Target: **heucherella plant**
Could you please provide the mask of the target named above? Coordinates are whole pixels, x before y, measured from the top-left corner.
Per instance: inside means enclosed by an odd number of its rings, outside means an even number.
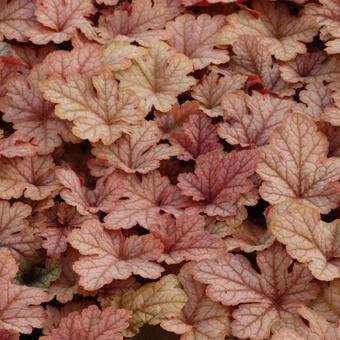
[[[0,340],[38,339],[47,340],[233,340],[340,340],[340,0],[0,0]]]

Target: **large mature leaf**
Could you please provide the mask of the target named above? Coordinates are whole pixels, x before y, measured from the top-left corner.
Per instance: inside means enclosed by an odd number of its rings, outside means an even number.
[[[266,45],[267,45],[271,52],[277,59],[285,61],[295,58],[297,54],[306,52],[306,48],[303,42],[311,42],[318,31],[318,25],[315,20],[311,17],[304,15],[298,18],[290,15],[288,7],[284,4],[276,5],[273,1],[262,0],[253,2],[254,8],[259,14],[258,19],[252,14],[247,11],[243,10],[228,16],[228,25],[222,31],[219,42],[223,44],[232,44],[237,40],[239,36],[245,34],[253,36],[254,39],[258,39]]]
[[[211,17],[206,14],[202,14],[196,17],[190,14],[185,14],[178,17],[173,21],[169,22],[166,27],[166,30],[170,37],[170,38],[166,41],[178,51],[188,56],[193,63],[195,69],[201,69],[211,64],[219,64],[226,63],[229,59],[228,52],[225,50],[219,50],[214,48],[217,43],[218,34],[223,26],[226,24],[226,20],[224,16],[220,15]]]
[[[88,139],[92,142],[97,142],[100,140],[107,145],[111,144],[121,136],[122,132],[129,132],[131,125],[139,123],[143,118],[145,114],[137,108],[139,99],[130,92],[122,91],[117,82],[111,73],[107,71],[93,77],[92,80],[83,78],[80,74],[74,74],[67,77],[66,81],[57,76],[52,77],[48,80],[41,82],[41,88],[45,98],[50,101],[58,104],[55,109],[55,113],[59,118],[68,120],[73,122],[72,132],[81,139]]]
[[[260,190],[261,196],[272,204],[276,204],[284,201],[288,199],[296,199],[315,206],[323,213],[327,213],[338,205],[340,196],[338,179],[340,178],[340,159],[333,157],[327,159],[328,146],[328,142],[326,137],[323,133],[319,132],[314,122],[306,116],[296,113],[292,113],[287,116],[283,123],[283,126],[276,129],[273,133],[270,140],[270,145],[261,149],[261,161],[258,166],[257,171],[263,181]]]
[[[225,139],[229,144],[239,144],[242,146],[255,145],[259,146],[267,144],[272,132],[281,122],[289,112],[294,102],[288,99],[281,99],[267,94],[263,95],[254,91],[250,96],[241,91],[237,91],[228,95],[223,99],[222,104],[225,111],[224,116],[227,122],[219,125],[218,133],[220,137]]]
[[[179,181],[178,186],[183,194],[190,197],[198,203],[193,209],[204,212],[210,216],[232,216],[236,214],[236,203],[242,194],[248,193],[254,186],[250,178],[255,172],[257,161],[257,152],[252,150],[239,151],[235,151],[228,154],[218,150],[200,156],[196,161],[195,173],[185,173],[178,176]]]
[[[163,176],[157,171],[151,171],[140,180],[136,175],[129,175],[125,177],[124,184],[124,191],[122,196],[129,199],[124,199],[117,202],[112,210],[104,219],[106,228],[113,229],[118,229],[122,228],[126,229],[131,228],[137,224],[137,223],[145,228],[149,228],[152,224],[157,223],[164,212],[177,216],[181,214],[183,208],[189,206],[189,199],[182,195],[177,187],[172,185],[167,177]]]
[[[103,228],[99,221],[91,220],[83,223],[82,227],[71,232],[68,239],[73,248],[77,248],[82,255],[79,259],[73,266],[74,271],[80,275],[80,279],[79,283],[87,290],[95,290],[100,288],[116,279],[123,280],[129,278],[133,273],[146,278],[158,278],[163,270],[161,266],[152,262],[158,259],[163,249],[162,243],[151,235],[139,236],[135,235],[125,238],[120,231],[108,231]]]
[[[164,215],[158,224],[151,226],[150,231],[155,238],[161,241],[164,246],[164,254],[162,254],[158,260],[159,262],[164,261],[169,264],[179,263],[185,260],[198,260],[216,255],[217,251],[223,249],[224,243],[218,236],[210,234],[209,232],[204,230],[205,225],[205,221],[203,217],[198,215],[182,215],[175,219],[174,219],[169,215]]]
[[[168,45],[162,42],[156,42],[148,49],[148,54],[132,61],[132,66],[126,70],[119,71],[116,75],[122,89],[126,89],[134,91],[140,99],[140,106],[145,112],[149,112],[153,106],[158,110],[164,112],[170,110],[172,104],[177,102],[176,96],[188,90],[190,86],[195,84],[196,80],[187,74],[193,71],[193,66],[188,57],[169,48]]]
[[[228,253],[214,260],[205,260],[196,265],[193,270],[194,278],[200,282],[208,284],[207,291],[208,297],[227,306],[237,306],[232,315],[234,319],[231,325],[233,335],[242,339],[264,339],[269,337],[272,324],[284,316],[294,315],[301,304],[307,303],[317,296],[319,290],[317,285],[310,282],[313,278],[306,267],[299,264],[292,265],[292,261],[280,244],[275,244],[267,250],[257,253],[257,264],[262,274],[254,270],[248,260],[241,255],[235,255]]]
[[[270,211],[269,218],[269,225],[276,238],[281,242],[287,245],[287,252],[294,258],[303,263],[307,263],[310,270],[317,279],[322,280],[330,281],[336,278],[340,278],[340,219],[336,220],[331,223],[326,223],[321,221],[319,212],[315,209],[294,201],[292,202],[287,201],[276,206]]]

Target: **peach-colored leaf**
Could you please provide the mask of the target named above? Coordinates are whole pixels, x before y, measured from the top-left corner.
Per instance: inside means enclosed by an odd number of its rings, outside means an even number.
[[[167,159],[178,154],[179,152],[179,148],[175,146],[170,146],[164,143],[159,143],[161,138],[161,133],[155,122],[150,121],[146,121],[138,125],[133,127],[130,134],[124,134],[113,144],[109,146],[101,145],[96,145],[92,150],[92,154],[96,156],[97,160],[104,161],[110,167],[120,169],[128,173],[133,173],[138,172],[144,174],[159,167],[161,159]]]
[[[129,41],[120,39],[115,39],[108,44],[104,51],[104,62],[106,67],[113,71],[117,71],[122,70],[129,68],[132,64],[131,60],[135,59],[144,55],[147,54],[147,49],[130,44]]]
[[[246,76],[235,74],[225,75],[221,77],[215,72],[213,71],[203,78],[202,83],[195,86],[192,91],[192,97],[196,99],[201,105],[201,109],[208,115],[212,117],[223,115],[223,109],[221,105],[223,96],[227,95],[228,93],[233,91],[244,87],[246,80]]]
[[[32,328],[42,328],[45,320],[45,310],[39,305],[42,303],[48,301],[48,295],[44,290],[39,288],[15,285],[8,282],[0,282],[0,328],[17,331],[21,333],[28,334],[32,333]]]
[[[311,83],[317,81],[325,81],[330,82],[335,81],[339,81],[340,77],[340,56],[328,57],[327,54],[321,51],[317,51],[315,52],[307,53],[299,55],[293,60],[288,62],[281,65],[280,68],[281,75],[284,80],[289,83]]]
[[[119,174],[114,173],[102,178],[97,181],[95,189],[91,190],[82,185],[82,179],[73,170],[69,169],[58,168],[56,171],[56,175],[60,182],[64,187],[59,195],[70,205],[75,206],[81,215],[96,214],[98,211],[109,212],[114,208],[116,203],[120,197],[122,197],[124,192],[123,183]]]
[[[48,75],[57,74],[65,78],[70,75],[79,73],[84,77],[91,77],[102,72],[104,67],[103,58],[103,48],[99,44],[87,42],[88,41],[82,42],[76,35],[72,40],[73,49],[70,51],[60,50],[52,52],[45,58],[44,63],[46,67]]]
[[[181,9],[180,0],[133,0],[131,4],[127,5],[122,8],[116,8],[112,11],[103,11],[103,12],[99,19],[98,28],[98,32],[101,38],[107,42],[120,35],[126,36],[131,41],[137,41],[143,45],[149,45],[156,40],[167,38],[167,35],[164,29],[163,29],[168,21],[180,14]]]
[[[322,340],[326,339],[333,340],[339,340],[340,328],[340,323],[335,324],[327,322],[327,321],[324,317],[314,310],[303,305],[298,309],[299,315],[306,321],[304,322],[301,318],[295,319],[297,320],[292,319],[282,320],[283,327],[279,329],[279,331],[274,334],[272,338],[274,340],[291,340],[289,339],[305,340],[309,339]]]
[[[5,95],[7,90],[6,89],[5,84],[9,78],[10,78],[16,75],[19,68],[18,65],[11,64],[9,63],[4,63],[1,59],[0,61],[0,97],[4,96]]]
[[[169,22],[166,26],[166,30],[169,35],[167,42],[178,51],[189,57],[193,64],[195,69],[201,69],[211,64],[220,64],[225,63],[229,60],[229,56],[227,50],[221,50],[214,48],[217,43],[217,36],[221,29],[226,23],[225,16],[219,15],[211,17],[206,14],[202,14],[196,17],[190,14],[186,14],[177,17],[174,21]]]
[[[271,229],[276,238],[287,246],[287,252],[295,259],[302,263],[306,263],[314,276],[319,280],[330,281],[340,277],[340,219],[336,220],[331,223],[326,223],[321,221],[319,212],[315,209],[298,202],[292,201],[286,201],[276,206],[270,210],[268,221]]]
[[[34,200],[41,200],[51,195],[56,195],[60,186],[55,176],[54,171],[55,165],[51,156],[34,156],[32,157],[24,157],[26,158],[16,157],[11,159],[1,158],[0,161],[0,198],[5,199],[18,198],[23,195],[27,198]]]
[[[286,118],[283,123],[282,127],[277,128],[273,133],[270,140],[270,145],[266,146],[261,149],[261,160],[258,166],[257,171],[263,180],[260,190],[260,195],[272,205],[291,199],[301,200],[305,203],[312,204],[323,213],[327,213],[333,208],[337,207],[340,197],[338,181],[340,177],[340,159],[333,157],[327,159],[328,145],[327,137],[323,133],[319,132],[314,122],[306,116],[296,113],[291,113]]]
[[[100,140],[107,145],[111,144],[121,136],[122,132],[129,132],[132,124],[137,124],[143,119],[145,114],[137,108],[138,104],[138,99],[133,94],[120,89],[117,82],[109,71],[93,76],[92,81],[89,79],[84,79],[81,75],[75,74],[67,77],[66,81],[59,77],[53,77],[48,80],[41,82],[41,88],[46,99],[57,104],[55,111],[56,116],[62,119],[66,119],[73,122],[72,132],[81,139],[88,139],[92,142],[97,142]]]
[[[35,250],[40,248],[40,240],[29,226],[27,218],[31,215],[32,210],[29,205],[18,202],[13,203],[12,205],[6,201],[0,201],[0,249],[6,248],[10,250],[11,254],[18,260],[21,256],[25,257],[33,255]]]
[[[333,107],[333,102],[331,96],[331,91],[328,86],[324,85],[322,81],[316,81],[306,85],[306,88],[299,93],[299,98],[302,103],[299,103],[294,106],[292,110],[309,116],[315,121],[319,121],[321,118],[324,119],[324,111],[329,107]]]
[[[230,66],[232,70],[248,76],[253,77],[261,83],[266,91],[269,91],[275,93],[280,96],[288,96],[295,93],[294,86],[285,82],[281,77],[278,63],[273,63],[272,56],[267,45],[266,45],[249,35],[241,35],[233,44],[233,51],[236,55],[231,57]]]
[[[204,260],[197,264],[193,270],[194,278],[200,282],[208,285],[206,292],[211,299],[227,306],[237,306],[232,315],[234,320],[231,325],[233,335],[239,338],[264,339],[269,337],[272,324],[284,316],[294,315],[298,307],[303,303],[307,303],[317,296],[319,290],[317,285],[311,282],[313,278],[306,267],[296,263],[292,266],[292,261],[280,244],[276,243],[265,251],[257,253],[257,264],[260,270],[261,274],[254,270],[248,260],[241,255],[235,255],[228,253],[214,260]]]
[[[0,284],[6,282],[11,282],[14,278],[18,270],[18,266],[16,262],[14,257],[11,254],[10,249],[0,247]]]
[[[7,137],[4,136],[4,131],[0,129],[0,155],[8,158],[19,157],[31,156],[35,155],[36,151],[36,145],[32,142],[30,137],[20,132],[16,132]]]
[[[74,0],[70,1],[66,0],[37,0],[35,3],[35,8],[34,13],[37,21],[27,32],[29,38],[34,44],[43,45],[51,41],[57,44],[71,39],[74,32],[78,29],[89,38],[94,38],[96,34],[89,20],[85,18],[91,15],[95,14],[96,10],[91,0]]]
[[[134,91],[140,99],[140,106],[145,112],[149,112],[153,106],[158,110],[164,112],[170,110],[172,105],[177,102],[176,96],[190,89],[196,82],[195,78],[186,75],[193,71],[193,66],[189,58],[182,54],[176,52],[163,42],[157,41],[148,49],[148,54],[140,57],[132,61],[132,66],[126,70],[117,71],[116,76],[120,83],[121,88]]]
[[[167,212],[176,216],[180,215],[182,211],[188,204],[188,199],[182,195],[177,187],[170,184],[169,178],[163,176],[157,171],[151,171],[140,180],[136,175],[126,175],[124,182],[124,191],[122,197],[129,198],[117,202],[111,212],[104,219],[106,228],[113,229],[118,229],[122,228],[127,229],[136,225],[137,223],[147,229],[153,224],[157,223],[163,212]]]
[[[298,53],[305,53],[306,49],[305,42],[311,42],[318,31],[318,24],[312,17],[304,15],[297,17],[290,15],[288,7],[284,4],[280,4],[276,5],[273,1],[262,0],[258,0],[253,2],[254,9],[260,14],[258,18],[248,11],[242,10],[227,17],[228,25],[223,28],[219,39],[219,43],[224,44],[233,44],[240,36],[245,34],[253,36],[253,39],[257,39],[266,45],[274,56],[279,60],[287,61],[295,58]]]
[[[117,309],[113,307],[109,307],[101,311],[97,306],[92,305],[80,311],[76,311],[69,314],[66,317],[62,318],[57,328],[53,329],[51,335],[41,337],[42,340],[72,340],[76,339],[97,340],[123,340],[123,331],[127,328],[129,324],[128,322],[131,317],[131,312],[123,309]]]
[[[151,226],[150,231],[155,238],[161,241],[164,246],[164,254],[161,255],[158,261],[160,262],[164,261],[169,264],[179,263],[183,261],[203,259],[215,254],[224,247],[224,243],[218,236],[210,234],[209,232],[204,230],[205,225],[205,221],[203,217],[198,215],[181,215],[174,220],[170,215],[164,215],[157,224]]]
[[[15,39],[19,41],[23,42],[27,41],[27,31],[30,27],[34,21],[34,3],[30,0],[17,0],[11,1],[5,0],[1,0],[0,3],[1,10],[0,15],[0,41],[4,37],[8,39]]]
[[[38,234],[43,238],[42,247],[47,250],[47,255],[54,258],[60,258],[58,257],[67,250],[67,237],[74,227],[75,228],[80,227],[84,221],[92,218],[91,215],[82,216],[77,212],[76,208],[63,203],[58,203],[48,210],[39,213],[33,216],[31,222],[34,227],[38,230]]]
[[[128,278],[133,274],[139,275],[146,278],[150,278],[154,279],[158,278],[163,270],[161,266],[153,262],[158,259],[163,250],[163,244],[151,235],[124,237],[120,231],[109,231],[105,230],[99,221],[85,221],[80,229],[76,229],[71,232],[68,239],[71,245],[79,251],[82,255],[79,259],[73,266],[74,271],[80,275],[79,283],[87,290],[95,290],[100,288],[116,279],[123,280]]]
[[[3,120],[13,123],[13,127],[18,131],[32,137],[37,144],[37,153],[46,155],[53,152],[55,148],[61,145],[63,140],[70,142],[76,142],[77,140],[72,134],[70,130],[71,124],[60,119],[53,114],[54,105],[48,102],[43,98],[39,88],[39,82],[46,77],[46,68],[41,64],[36,66],[30,71],[29,75],[20,75],[9,79],[6,85],[7,95],[0,100],[0,110],[4,113]]]
[[[333,105],[329,107],[326,107],[322,115],[322,119],[330,123],[335,126],[340,126],[340,87],[338,84],[338,82],[334,82],[329,85],[330,91],[331,89],[331,94]]]
[[[211,119],[203,113],[198,114],[193,114],[188,118],[188,122],[184,123],[180,130],[171,132],[169,139],[171,144],[180,148],[177,158],[181,160],[187,160],[195,159],[199,156],[206,153],[223,148],[223,146],[218,143],[218,138],[216,134],[217,126],[212,124]]]
[[[321,293],[315,301],[313,301],[312,308],[317,311],[326,318],[329,322],[337,322],[340,318],[340,279],[337,279],[330,282],[323,282],[322,289]]]
[[[161,327],[167,330],[181,335],[180,340],[198,339],[211,340],[224,340],[226,335],[230,335],[230,312],[229,308],[213,301],[208,298],[205,293],[205,286],[202,284],[194,280],[191,273],[195,263],[191,262],[183,265],[178,276],[180,281],[183,286],[184,290],[188,297],[188,300],[183,309],[181,315],[167,319],[161,322]]]
[[[210,216],[232,216],[236,214],[236,203],[242,194],[249,192],[252,188],[253,184],[250,178],[255,172],[257,161],[257,152],[249,150],[241,151],[235,151],[228,154],[218,150],[200,156],[196,161],[195,173],[185,173],[178,176],[179,181],[178,186],[184,195],[192,197],[200,206],[193,208],[204,212]]]
[[[224,115],[226,122],[220,124],[218,131],[219,136],[224,139],[230,144],[235,145],[239,144],[244,147],[251,145],[261,146],[267,144],[272,132],[281,122],[289,112],[294,102],[289,99],[281,99],[268,94],[262,95],[254,90],[250,96],[240,91],[236,91],[225,96],[222,102],[222,106],[225,111]]]
[[[151,325],[156,325],[158,324],[169,316],[175,316],[180,315],[181,310],[187,301],[187,296],[181,287],[180,289],[180,283],[176,275],[171,274],[162,277],[159,281],[145,284],[137,290],[130,290],[123,294],[112,299],[112,304],[120,308],[124,308],[132,311],[133,313],[129,327],[125,334],[127,337],[131,337],[135,335],[139,332],[139,329],[147,323]]]

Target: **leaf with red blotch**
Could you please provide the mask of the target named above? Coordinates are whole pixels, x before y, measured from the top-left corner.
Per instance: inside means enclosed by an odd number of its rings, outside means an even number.
[[[247,77],[242,75],[236,74],[225,75],[221,78],[216,72],[212,71],[208,75],[204,77],[201,83],[193,87],[192,92],[192,97],[200,103],[200,107],[207,115],[211,117],[215,117],[219,116],[223,114],[223,109],[221,105],[223,97],[229,93],[239,89],[243,88],[246,82]]]
[[[220,150],[223,148],[222,144],[218,143],[218,138],[216,134],[217,126],[212,124],[211,119],[203,113],[191,114],[187,122],[183,123],[182,128],[178,131],[174,131],[170,133],[169,139],[172,145],[179,147],[180,151],[177,157],[178,159],[187,161],[197,159],[199,156],[215,150]]]
[[[1,0],[0,3],[1,12],[0,13],[0,41],[4,37],[7,39],[15,39],[21,42],[27,41],[27,31],[34,22],[34,3],[30,0],[17,0],[11,1],[5,0]]]
[[[31,156],[35,155],[36,151],[36,145],[32,142],[30,137],[20,132],[15,132],[7,137],[4,136],[4,131],[0,129],[0,156],[7,157],[7,158],[20,157]]]
[[[8,201],[0,201],[0,249],[6,248],[10,250],[12,256],[18,260],[22,257],[32,256],[37,248],[38,250],[41,245],[40,239],[35,234],[34,230],[30,228],[27,218],[31,215],[32,210],[29,205],[24,204],[20,202],[16,202],[11,205]]]
[[[89,79],[84,78],[79,74],[74,74],[66,77],[66,81],[59,76],[55,76],[41,82],[40,84],[44,97],[51,102],[58,104],[55,109],[56,116],[73,122],[73,126],[72,131],[77,137],[95,142],[102,141],[105,145],[109,145],[119,138],[123,132],[129,133],[132,125],[138,124],[143,120],[145,113],[138,109],[138,99],[133,93],[121,90],[121,87],[109,71],[105,71]]]
[[[97,306],[92,305],[80,311],[76,311],[69,314],[66,317],[62,318],[57,328],[53,329],[51,335],[41,337],[42,340],[61,340],[59,339],[68,340],[81,339],[94,340],[123,340],[123,331],[128,328],[129,324],[128,321],[131,317],[131,312],[124,309],[117,309],[113,307],[109,307],[101,311]]]
[[[174,21],[167,22],[166,31],[169,35],[169,37],[166,41],[178,51],[188,56],[193,63],[195,69],[201,69],[211,64],[221,64],[229,61],[228,50],[221,50],[214,48],[217,44],[217,36],[221,29],[226,23],[225,16],[219,15],[211,17],[206,14],[202,14],[196,17],[190,14],[186,14],[177,17]]]
[[[0,198],[3,199],[19,198],[23,195],[27,198],[34,200],[41,200],[50,196],[56,195],[60,186],[55,176],[54,171],[55,165],[51,156],[34,156],[32,157],[24,157],[26,158],[17,157],[9,159],[4,158],[0,158]]]
[[[247,193],[253,188],[253,184],[250,178],[254,173],[256,168],[258,155],[255,150],[234,151],[228,154],[218,150],[200,156],[196,161],[195,173],[186,173],[178,175],[178,186],[184,195],[192,197],[193,200],[198,203],[193,209],[204,212],[209,216],[222,216],[224,217],[236,215],[236,204],[241,195]]]
[[[0,99],[0,109],[4,114],[2,118],[4,121],[13,123],[14,129],[33,138],[37,145],[37,151],[39,154],[46,155],[54,151],[55,148],[61,145],[63,140],[69,142],[77,142],[77,138],[71,133],[71,124],[61,120],[54,115],[53,110],[53,105],[44,99],[39,88],[39,82],[46,77],[46,69],[42,64],[36,66],[30,71],[29,75],[20,75],[10,78],[6,84],[7,91],[6,96]]]
[[[281,327],[278,331],[273,334],[272,340],[289,340],[293,339],[300,340],[312,339],[319,340],[327,339],[332,340],[338,340],[340,332],[340,322],[337,322],[336,324],[328,322],[324,317],[314,310],[303,305],[296,310],[300,316],[304,319],[304,322],[301,318],[295,317],[289,317],[283,320],[279,323]]]
[[[0,283],[11,282],[14,278],[18,270],[19,269],[15,259],[11,254],[10,250],[9,249],[0,247]]]
[[[218,130],[219,136],[224,139],[230,144],[235,145],[239,144],[243,147],[251,145],[261,146],[267,144],[273,130],[280,125],[282,121],[289,112],[294,102],[289,99],[281,99],[268,94],[262,95],[254,90],[251,96],[241,91],[236,91],[223,98],[222,106],[225,111],[224,115],[226,122],[220,124]]]
[[[315,52],[307,53],[299,55],[293,60],[282,64],[280,68],[281,75],[284,80],[289,83],[311,83],[318,81],[336,82],[340,80],[340,57],[338,56],[330,57],[322,51],[317,51]]]
[[[301,113],[306,115],[317,121],[324,119],[324,111],[329,107],[333,107],[333,102],[331,96],[331,91],[328,86],[321,81],[315,80],[317,81],[307,84],[304,90],[300,91],[299,95],[300,103],[297,104],[291,109],[295,112]]]
[[[75,228],[80,227],[84,221],[92,218],[91,215],[82,216],[77,212],[76,208],[63,203],[57,203],[52,208],[38,213],[31,218],[31,223],[37,231],[38,235],[43,238],[42,247],[47,250],[47,255],[54,258],[59,258],[61,254],[65,252],[67,248],[67,237],[74,227]]]
[[[223,256],[213,260],[205,260],[198,263],[193,270],[194,278],[200,282],[208,285],[206,292],[208,297],[227,306],[237,306],[232,315],[233,319],[231,326],[233,335],[242,339],[264,339],[269,337],[272,324],[279,319],[296,313],[297,308],[302,304],[310,301],[318,295],[319,289],[317,283],[311,283],[313,278],[307,268],[299,264],[292,265],[293,261],[287,254],[280,244],[276,243],[265,251],[257,253],[257,264],[260,270],[261,274],[253,269],[250,263],[244,256],[227,253]]]
[[[175,103],[168,112],[164,112],[156,111],[155,114],[155,120],[158,126],[163,133],[164,137],[167,138],[169,134],[173,131],[177,131],[180,129],[184,122],[188,120],[189,116],[193,114],[203,112],[199,108],[199,103],[195,101],[187,101],[182,104]]]
[[[167,214],[162,216],[157,224],[152,225],[149,232],[157,239],[161,241],[164,246],[164,253],[159,257],[158,261],[160,262],[164,261],[168,264],[173,264],[191,260],[196,261],[216,255],[218,251],[223,249],[224,243],[218,236],[210,234],[209,232],[204,229],[205,225],[205,221],[203,217],[199,215],[181,215],[174,220],[170,215]]]
[[[190,87],[196,83],[196,78],[187,75],[193,71],[193,65],[189,58],[181,53],[177,52],[169,46],[163,42],[157,40],[148,50],[148,54],[132,60],[132,66],[127,69],[116,72],[115,76],[120,81],[120,85],[122,89],[134,91],[140,100],[139,106],[147,113],[151,110],[153,106],[160,111],[165,112],[171,109],[171,106],[177,102],[177,96],[190,89]]]
[[[0,40],[0,60],[5,63],[15,65],[19,67],[23,67],[24,65],[21,59],[19,58],[10,44],[6,42],[1,42]]]
[[[59,75],[65,78],[70,75],[75,74],[80,74],[85,78],[89,78],[102,72],[104,68],[103,57],[103,47],[100,45],[95,43],[91,43],[87,41],[82,41],[76,34],[72,39],[73,48],[71,51],[59,50],[51,53],[45,58],[44,63],[48,75]]]
[[[338,206],[340,195],[340,190],[338,181],[340,177],[340,159],[335,157],[327,158],[328,146],[329,144],[327,138],[323,133],[319,132],[315,122],[306,116],[296,113],[290,113],[283,122],[282,126],[276,129],[272,134],[269,145],[264,147],[260,150],[261,158],[257,168],[257,172],[263,180],[260,190],[261,197],[274,205],[289,199],[295,199],[314,206],[322,213],[327,213],[333,208]]]
[[[37,21],[28,29],[26,34],[33,43],[39,45],[44,45],[51,41],[58,44],[71,39],[74,32],[78,29],[88,38],[92,39],[96,37],[95,31],[87,17],[96,13],[96,9],[91,0],[74,0],[70,1],[64,0],[37,0],[35,4],[34,14]]]
[[[116,279],[123,280],[128,278],[133,274],[139,275],[145,278],[155,279],[159,277],[164,269],[159,265],[153,262],[159,258],[163,250],[163,244],[151,235],[138,236],[134,235],[126,238],[122,235],[121,231],[111,231],[105,230],[99,221],[92,220],[84,222],[81,228],[73,230],[70,234],[68,240],[71,245],[80,252],[82,256],[75,263],[73,266],[74,271],[80,275],[79,284],[88,290],[95,290],[100,288]]]
[[[247,11],[243,10],[232,14],[227,17],[228,25],[223,28],[219,40],[219,44],[233,44],[243,34],[251,35],[253,39],[257,39],[268,47],[270,51],[278,60],[287,61],[295,58],[300,53],[305,53],[307,50],[304,43],[312,41],[314,36],[318,34],[318,25],[314,18],[304,15],[297,17],[292,16],[289,12],[289,8],[284,4],[276,4],[271,1],[262,0],[253,2],[254,9],[259,13],[259,17],[257,18]]]
[[[136,172],[144,174],[156,169],[160,166],[160,161],[163,159],[167,159],[178,154],[180,150],[175,146],[170,146],[165,143],[159,143],[161,138],[161,133],[154,121],[145,121],[139,125],[132,128],[130,134],[123,134],[115,143],[108,146],[99,144],[95,145],[91,152],[100,161],[105,161],[105,164],[113,169],[120,169],[128,173],[134,173]]]
[[[251,36],[252,35],[241,35],[233,44],[233,51],[236,55],[231,57],[230,68],[234,71],[248,76],[249,77],[255,77],[255,81],[259,81],[261,83],[265,90],[276,94],[281,97],[293,95],[295,93],[294,86],[285,82],[281,77],[278,63],[273,63],[272,56],[267,46]]]
[[[302,263],[306,263],[313,275],[319,280],[330,281],[340,277],[340,219],[327,223],[321,221],[320,213],[315,209],[298,202],[292,201],[286,201],[276,206],[270,210],[268,217],[268,223],[274,235],[279,241],[287,246],[287,251],[290,256]]]
[[[58,168],[56,171],[56,175],[60,182],[64,187],[60,194],[67,204],[75,206],[81,215],[96,214],[98,211],[109,212],[113,210],[118,199],[123,196],[124,190],[123,182],[120,174],[114,173],[102,178],[97,181],[95,189],[91,190],[82,185],[83,180],[73,170],[69,169]]]
[[[229,308],[211,300],[206,296],[205,289],[206,287],[192,278],[192,269],[196,263],[192,262],[183,265],[178,276],[179,279],[188,297],[188,299],[180,315],[167,319],[161,322],[161,327],[167,330],[181,335],[180,340],[196,339],[213,340],[224,340],[227,335],[231,335],[230,324],[230,316],[231,312]]]
[[[124,191],[122,197],[127,198],[117,202],[112,210],[104,219],[106,228],[111,229],[126,229],[131,228],[137,224],[137,223],[147,229],[153,224],[157,223],[164,212],[177,216],[182,213],[182,209],[190,205],[189,199],[182,195],[177,187],[172,185],[167,177],[163,177],[158,171],[151,171],[140,179],[135,175],[126,175],[124,179]]]
[[[143,45],[150,45],[153,41],[166,39],[167,35],[164,29],[167,22],[179,15],[181,11],[180,0],[159,0],[155,1],[147,0],[133,0],[131,4],[115,8],[113,11],[103,11],[99,19],[97,31],[103,41],[108,42],[119,35],[126,36],[131,41],[136,41]]]
[[[5,340],[19,340],[19,338],[20,334],[17,332],[13,330],[10,330],[0,329],[0,339]]]
[[[32,328],[42,328],[45,320],[45,313],[43,308],[39,305],[44,302],[48,301],[48,294],[42,289],[24,286],[15,285],[10,282],[18,268],[13,258],[8,251],[0,250],[0,267],[2,280],[0,278],[0,329],[11,330],[17,331],[21,333],[29,334],[32,332]],[[7,277],[8,281],[3,280],[3,275]]]

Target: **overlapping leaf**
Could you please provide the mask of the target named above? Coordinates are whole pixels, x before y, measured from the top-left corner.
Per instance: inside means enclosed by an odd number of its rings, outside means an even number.
[[[95,290],[100,288],[106,284],[111,283],[113,279],[117,279],[121,280],[129,278],[133,273],[146,278],[158,278],[163,270],[161,266],[152,262],[158,259],[163,249],[162,243],[150,235],[139,236],[135,235],[125,238],[120,231],[109,231],[105,230],[98,220],[84,222],[81,229],[73,230],[70,234],[68,239],[71,245],[78,250],[83,255],[78,259],[73,266],[74,271],[80,275],[79,283],[87,290]]]
[[[327,213],[333,208],[337,207],[339,200],[339,183],[336,183],[340,177],[340,159],[333,157],[327,159],[328,143],[326,136],[317,130],[317,127],[311,119],[303,115],[296,113],[288,115],[284,122],[282,127],[277,128],[272,134],[270,141],[270,145],[265,147],[261,151],[261,161],[258,166],[257,171],[263,181],[260,190],[261,196],[272,204],[276,204],[292,198],[315,206],[323,213]]]
[[[307,303],[318,295],[318,286],[311,282],[313,278],[306,267],[295,263],[291,269],[292,260],[279,244],[275,244],[267,250],[257,253],[257,264],[260,269],[261,274],[254,270],[248,260],[241,255],[235,255],[228,253],[214,260],[205,260],[196,265],[193,270],[194,278],[203,283],[208,284],[206,293],[213,301],[217,301],[227,306],[238,306],[232,314],[233,318],[231,325],[233,335],[242,339],[264,339],[269,337],[272,324],[284,316],[294,315],[300,304]]]

